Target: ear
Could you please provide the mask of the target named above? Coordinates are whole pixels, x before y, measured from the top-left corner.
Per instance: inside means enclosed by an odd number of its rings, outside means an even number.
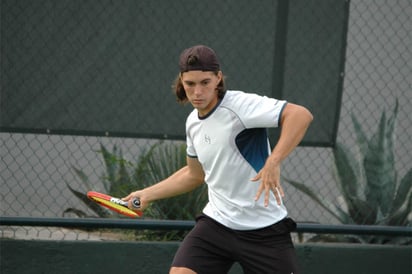
[[[218,83],[220,83],[222,81],[223,75],[222,71],[219,71],[217,75],[218,79]]]

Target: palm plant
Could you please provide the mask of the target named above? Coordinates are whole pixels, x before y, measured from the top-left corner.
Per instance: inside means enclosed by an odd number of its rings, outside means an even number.
[[[412,226],[411,214],[412,210],[412,167],[402,179],[398,180],[395,164],[394,150],[395,144],[395,127],[398,110],[398,101],[395,107],[392,117],[386,118],[386,112],[382,114],[377,131],[368,139],[355,115],[351,115],[356,135],[355,155],[345,144],[338,143],[333,150],[334,159],[333,168],[333,173],[344,201],[344,205],[334,203],[323,199],[314,191],[302,183],[285,178],[285,180],[307,195],[343,224],[375,225]],[[382,236],[370,236],[356,237],[342,237],[343,241],[354,240],[359,242],[378,243],[406,243],[411,239],[395,239]]]

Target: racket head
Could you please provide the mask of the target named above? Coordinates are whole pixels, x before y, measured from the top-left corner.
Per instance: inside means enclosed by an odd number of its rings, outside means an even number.
[[[87,194],[88,198],[97,203],[111,210],[126,216],[133,218],[141,217],[144,214],[140,211],[134,211],[128,208],[127,206],[127,202],[121,200],[121,199],[113,197],[109,195],[102,193],[94,191],[88,191]]]

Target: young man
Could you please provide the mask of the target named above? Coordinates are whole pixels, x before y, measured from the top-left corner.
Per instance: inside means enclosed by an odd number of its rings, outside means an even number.
[[[197,218],[195,227],[185,238],[175,256],[169,273],[227,273],[234,262],[239,262],[245,273],[267,273],[298,274],[296,256],[289,232],[296,228],[295,222],[287,216],[287,211],[281,200],[284,194],[280,182],[280,164],[299,143],[313,118],[310,112],[304,107],[284,101],[239,91],[225,90],[223,75],[216,54],[212,49],[202,45],[198,45],[182,51],[179,62],[180,72],[175,84],[175,92],[179,102],[190,102],[194,108],[186,122],[187,148],[187,165],[164,180],[147,188],[133,192],[124,198],[132,209],[131,199],[138,196],[143,210],[153,201],[178,195],[192,190],[204,183],[208,185],[208,202],[201,215]],[[280,138],[271,152],[265,128],[278,126],[282,128]]]

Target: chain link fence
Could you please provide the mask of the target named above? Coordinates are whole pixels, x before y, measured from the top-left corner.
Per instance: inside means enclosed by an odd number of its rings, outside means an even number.
[[[368,140],[381,129],[379,122],[384,112],[388,139],[393,149],[386,160],[393,158],[394,185],[404,181],[409,185],[403,206],[411,208],[412,119],[411,60],[412,3],[408,0],[388,1],[338,1],[322,12],[322,5],[305,5],[308,1],[295,1],[288,6],[289,19],[304,14],[301,24],[284,24],[283,36],[301,47],[286,46],[283,50],[275,47],[275,37],[282,36],[282,23],[274,19],[286,1],[264,1],[261,6],[232,1],[219,5],[214,12],[220,17],[229,16],[229,22],[237,32],[223,34],[221,24],[203,18],[202,11],[212,7],[202,2],[183,1],[184,10],[169,9],[174,5],[158,1],[135,1],[131,10],[129,1],[59,1],[39,1],[40,5],[27,1],[1,1],[2,21],[19,23],[15,30],[2,30],[2,87],[1,106],[15,109],[15,114],[26,113],[23,120],[15,120],[13,129],[2,124],[0,174],[1,216],[30,217],[99,217],[74,192],[86,193],[90,189],[107,192],[113,184],[129,183],[113,190],[118,195],[126,194],[134,188],[152,184],[182,164],[184,141],[184,117],[191,108],[176,105],[172,94],[166,95],[176,71],[176,60],[180,50],[200,41],[214,46],[229,57],[222,62],[230,85],[249,91],[275,89],[272,94],[308,106],[315,114],[315,119],[325,125],[334,121],[333,114],[337,114],[339,119],[330,132],[332,143],[325,141],[318,144],[312,138],[299,147],[284,161],[282,175],[286,193],[285,202],[291,216],[298,221],[325,224],[355,223],[356,216],[343,222],[332,208],[339,207],[349,212],[350,207],[335,171],[336,145],[348,148],[357,160],[367,158],[358,147],[356,120]],[[135,234],[109,230],[94,232],[72,229],[0,226],[0,237],[71,239],[135,239]],[[192,219],[195,212],[175,214],[187,210],[181,206],[189,201],[192,211],[200,210],[206,201],[200,189],[196,195],[166,200],[151,210],[146,218],[163,219]],[[311,99],[312,91],[335,87],[335,94],[324,97],[328,107],[318,107],[319,96]],[[31,91],[29,98],[13,101],[4,91],[4,87],[14,92]],[[340,10],[340,30],[334,28],[331,10]],[[305,64],[297,56],[320,55],[317,63],[310,60]],[[331,29],[314,33],[308,27],[322,25],[321,20]],[[324,202],[317,201],[296,183],[304,184]],[[299,86],[300,79],[294,79],[294,73],[307,76],[305,86]],[[191,30],[176,28],[185,20],[194,25]],[[17,47],[18,60],[8,56],[9,47]],[[5,35],[16,35],[16,44],[4,43]],[[140,57],[142,48],[153,47],[151,56]],[[88,95],[78,91],[85,85],[95,91]],[[33,17],[39,25],[30,25],[22,15]],[[100,45],[95,37],[102,34],[109,40]],[[278,73],[272,64],[284,63],[284,70]],[[144,166],[148,157],[156,162],[159,166]],[[342,55],[339,46],[338,36],[345,39]],[[410,226],[412,217],[409,211],[403,219]],[[84,116],[90,108],[95,108],[93,117]],[[163,45],[158,36],[167,36],[168,43]],[[144,61],[162,65],[142,67]],[[165,125],[160,133],[152,128],[161,124]],[[367,196],[364,185],[355,190]],[[306,45],[298,37],[316,42]],[[95,18],[89,18],[88,9],[94,10]],[[333,56],[326,53],[330,47],[335,52]],[[18,81],[9,81],[9,77],[20,77]],[[197,37],[191,40],[186,31]],[[266,67],[262,61],[272,59]],[[368,224],[387,224],[391,223],[369,222]],[[167,24],[158,24],[159,17]],[[345,6],[349,8],[346,22]],[[231,66],[241,56],[242,61]],[[391,116],[395,122],[391,131]],[[70,35],[59,30],[72,31]],[[76,71],[79,64],[84,70]],[[133,40],[132,36],[145,38]],[[340,105],[333,105],[336,99]],[[109,123],[110,129],[103,128]]]

